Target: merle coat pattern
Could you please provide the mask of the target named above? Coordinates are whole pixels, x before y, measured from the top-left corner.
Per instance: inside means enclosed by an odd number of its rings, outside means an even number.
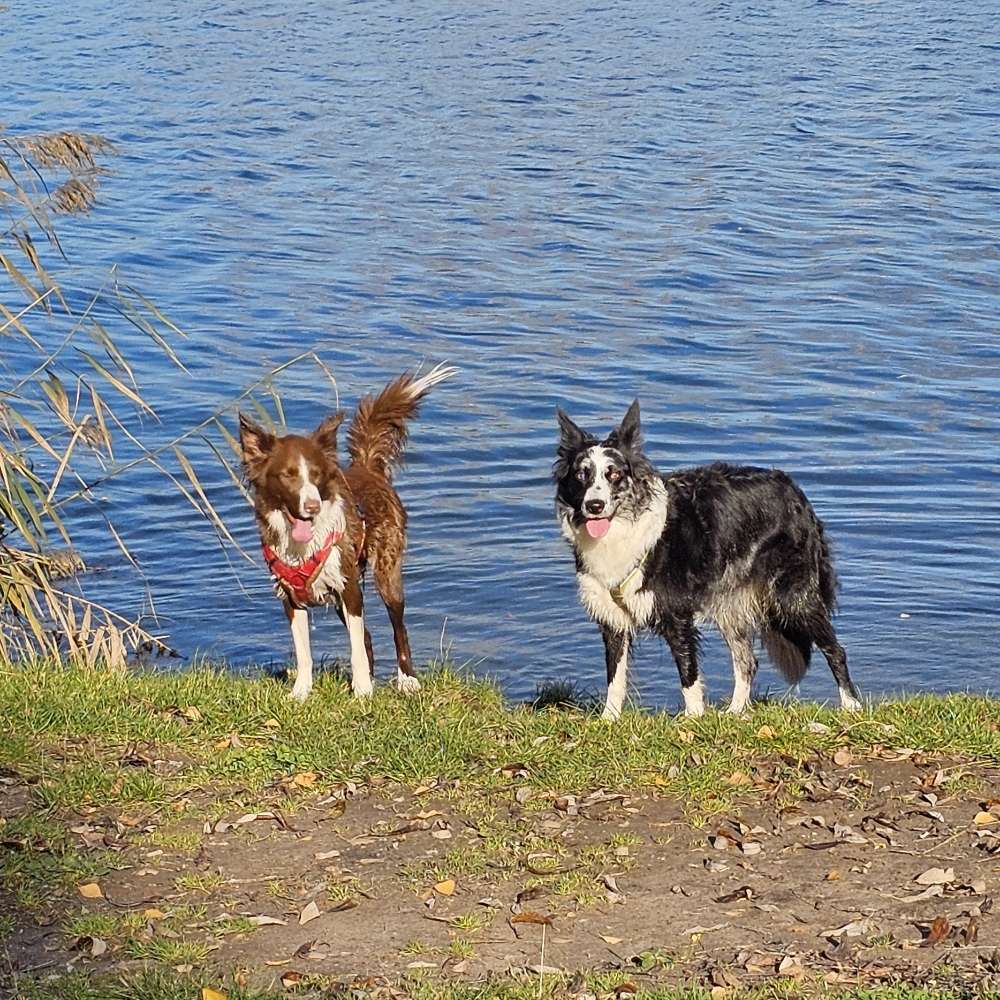
[[[746,710],[757,665],[753,643],[758,634],[769,656],[790,684],[797,683],[807,671],[813,644],[825,655],[838,686],[843,708],[861,707],[830,618],[835,606],[836,580],[824,528],[804,494],[787,474],[777,470],[716,464],[659,475],[642,452],[639,407],[635,400],[619,426],[601,441],[583,430],[559,409],[561,436],[553,472],[557,487],[556,508],[563,532],[574,551],[579,592],[584,607],[599,626],[605,646],[608,689],[604,718],[617,719],[625,700],[630,647],[639,629],[649,629],[667,641],[680,675],[686,715],[704,713],[704,687],[698,663],[699,624],[711,622],[717,625],[731,652],[735,685],[728,711]]]

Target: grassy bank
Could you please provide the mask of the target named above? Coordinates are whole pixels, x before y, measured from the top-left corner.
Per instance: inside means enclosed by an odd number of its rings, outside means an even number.
[[[796,761],[842,749],[866,753],[879,748],[954,754],[977,759],[1000,761],[1000,707],[994,699],[961,694],[879,703],[861,713],[849,715],[805,703],[759,705],[744,719],[713,711],[700,719],[677,719],[666,714],[629,711],[614,726],[579,708],[508,706],[495,686],[440,667],[428,673],[420,695],[405,699],[383,684],[370,702],[353,701],[338,678],[324,677],[304,706],[289,701],[287,686],[272,679],[249,680],[206,668],[173,673],[104,672],[40,664],[31,668],[5,668],[0,675],[0,756],[32,782],[39,806],[46,809],[92,804],[163,804],[189,786],[261,788],[300,770],[321,774],[326,782],[389,781],[415,785],[427,779],[456,780],[485,789],[509,783],[513,774],[532,786],[573,792],[598,787],[654,787],[683,798],[695,815],[722,809],[740,790],[726,779],[748,768],[763,754],[789,764],[793,778]],[[115,766],[128,745],[168,748],[179,758],[171,771]]]
[[[466,909],[448,911],[439,939],[397,941],[379,976],[335,980],[348,995],[468,998],[586,997],[783,997],[837,992],[848,997],[917,1000],[925,975],[890,986],[795,966],[796,974],[761,984],[745,974],[728,979],[692,947],[655,947],[621,959],[613,972],[477,974],[472,982],[443,981],[437,972],[462,970],[485,957],[503,920],[491,897],[507,892],[549,894],[546,920],[589,920],[624,902],[614,879],[639,874],[647,850],[651,874],[665,866],[652,853],[683,839],[688,848],[724,825],[739,847],[756,820],[734,818],[767,805],[776,823],[800,802],[836,803],[845,819],[823,821],[842,832],[856,806],[879,816],[923,787],[926,807],[952,800],[962,822],[995,799],[979,775],[1000,765],[1000,704],[989,698],[959,695],[880,703],[854,715],[805,704],[761,704],[744,719],[714,712],[695,720],[630,710],[613,726],[578,706],[507,705],[496,687],[443,666],[428,669],[420,695],[404,699],[384,684],[370,702],[355,702],[337,677],[323,677],[305,706],[290,702],[287,685],[270,678],[248,679],[205,668],[175,673],[112,672],[41,664],[0,668],[0,777],[3,781],[2,877],[9,904],[0,907],[0,936],[19,954],[7,985],[23,998],[188,1000],[208,984],[233,1000],[332,995],[334,980],[317,973],[267,985],[249,971],[268,932],[291,931],[306,900],[319,899],[325,914],[356,909],[379,921],[375,898],[396,913],[415,907],[414,935],[427,927],[425,904],[467,898]],[[906,860],[957,836],[941,830],[923,841],[884,840]],[[935,996],[966,996],[975,976],[948,987],[948,966]],[[259,868],[269,873],[256,896],[237,887]],[[132,891],[134,871],[161,880],[139,897]],[[679,854],[674,881],[705,859]],[[626,792],[645,806],[603,815],[627,800],[610,792]],[[830,843],[776,845],[772,856]],[[691,971],[706,990],[678,988]],[[271,872],[276,854],[292,859],[287,870]],[[254,922],[270,906],[277,928]],[[990,843],[982,874],[997,869]],[[287,936],[267,946],[291,948],[300,945]],[[659,982],[653,973],[673,970],[674,982]],[[892,936],[872,933],[875,948]],[[572,840],[586,826],[587,843]]]

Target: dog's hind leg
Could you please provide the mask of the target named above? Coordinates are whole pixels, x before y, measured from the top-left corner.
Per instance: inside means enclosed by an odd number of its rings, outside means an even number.
[[[662,619],[655,628],[666,639],[678,669],[681,683],[685,716],[701,716],[705,710],[705,692],[698,662],[698,632],[691,617],[672,617]]]
[[[741,714],[749,707],[752,684],[758,668],[758,664],[753,651],[752,637],[744,631],[729,627],[719,627],[730,651],[734,674],[734,685],[732,697],[727,711],[734,714]]]
[[[827,660],[838,687],[842,709],[852,711],[860,710],[862,706],[859,694],[849,675],[845,651],[838,641],[828,614],[824,611],[822,616],[817,615],[810,624],[811,639]]]
[[[627,691],[628,666],[630,647],[630,635],[626,632],[620,632],[602,624],[601,631],[605,647],[608,690],[606,704],[601,717],[608,721],[615,721],[620,717]]]
[[[386,607],[392,627],[397,660],[397,674],[396,683],[399,690],[404,693],[413,693],[420,690],[420,684],[413,667],[408,636],[404,620],[405,601],[403,589],[401,560],[397,558],[391,562],[376,559],[373,572],[375,586]]]
[[[289,697],[299,702],[304,702],[311,690],[313,683],[312,674],[313,664],[310,643],[308,613],[305,609],[292,607],[286,600],[284,605],[290,626],[297,667],[296,679]]]

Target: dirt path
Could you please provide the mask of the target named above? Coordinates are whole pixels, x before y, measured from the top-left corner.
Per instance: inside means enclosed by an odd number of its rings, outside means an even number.
[[[802,797],[790,807],[771,767],[730,779],[746,783],[755,803],[695,827],[676,801],[651,795],[624,795],[602,790],[583,797],[544,795],[521,785],[515,768],[502,795],[484,803],[463,788],[337,788],[323,798],[295,806],[295,787],[276,791],[273,808],[240,815],[238,809],[207,825],[182,818],[158,826],[100,813],[76,821],[76,837],[122,846],[122,868],[99,879],[102,898],[75,899],[46,927],[22,911],[7,943],[13,970],[130,968],[155,956],[170,965],[238,969],[254,986],[290,985],[309,977],[398,979],[414,972],[472,979],[513,969],[626,970],[636,983],[698,983],[723,990],[772,978],[822,975],[833,985],[922,980],[928,971],[963,982],[1000,981],[1000,920],[992,903],[1000,887],[1000,771],[996,767],[887,754],[888,759],[821,761],[811,768]],[[68,936],[66,920],[106,915],[107,934]]]

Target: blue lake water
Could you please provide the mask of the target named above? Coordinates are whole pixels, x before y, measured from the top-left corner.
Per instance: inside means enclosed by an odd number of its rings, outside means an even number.
[[[120,4],[44,1],[0,11],[5,89],[0,115],[14,133],[72,128],[102,133],[120,147],[97,210],[60,228],[72,266],[63,277],[87,290],[114,264],[190,335],[182,349],[189,376],[133,344],[149,361],[143,383],[161,418],[146,439],[165,442],[234,397],[270,367],[313,347],[330,367],[346,404],[413,364],[449,360],[462,376],[434,392],[414,428],[400,488],[411,514],[407,617],[416,658],[435,656],[441,644],[521,698],[546,679],[571,679],[596,692],[604,684],[601,642],[576,600],[571,559],[554,522],[550,476],[559,404],[591,430],[608,429],[639,396],[650,454],[661,469],[721,459],[784,467],[798,478],[832,533],[842,585],[839,628],[857,684],[866,692],[997,688],[1000,677],[1000,37],[993,3],[720,2],[511,4],[258,2]],[[84,555],[107,570],[89,581],[96,595],[132,612],[153,599],[162,624],[182,653],[221,655],[236,664],[284,659],[291,649],[282,614],[263,571],[220,549],[208,527],[158,475],[140,469],[101,491],[102,504],[146,569],[145,583],[126,567],[95,510],[82,505],[72,520]],[[290,426],[309,428],[335,403],[332,389],[315,367],[297,366],[280,380]],[[637,657],[636,696],[644,705],[676,706],[677,673],[661,644],[647,639]],[[190,448],[214,501],[256,556],[252,518],[207,448]],[[727,654],[715,637],[704,646],[711,695],[720,700],[731,684]],[[368,608],[382,677],[389,675],[392,633],[375,599]],[[332,612],[316,619],[315,652],[342,655],[346,640]],[[807,697],[832,698],[835,687],[820,657],[802,690]],[[775,672],[763,669],[760,686],[778,688]]]

